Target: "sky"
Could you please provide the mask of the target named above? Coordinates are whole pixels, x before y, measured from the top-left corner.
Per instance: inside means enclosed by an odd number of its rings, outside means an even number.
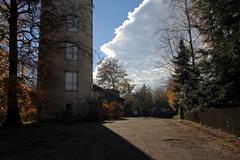
[[[119,63],[127,70],[129,76],[138,87],[144,84],[153,88],[165,85],[167,77],[168,77],[170,73],[156,65],[161,60],[161,56],[165,54],[163,50],[159,50],[159,41],[156,37],[156,32],[161,24],[161,20],[166,19],[169,15],[169,9],[167,4],[163,2],[165,0],[94,0],[94,43],[94,48],[95,52],[94,57],[94,77],[97,72],[97,62],[99,56],[110,57],[115,57],[119,59]]]
[[[94,12],[93,19],[94,23],[93,27],[94,43],[93,41],[95,55],[94,60],[96,63],[99,59],[99,53],[101,57],[102,56],[107,56],[102,52],[100,51],[100,47],[105,43],[109,42],[110,40],[114,38],[115,34],[114,33],[116,28],[120,26],[127,18],[129,10],[130,11],[137,7],[141,4],[143,0],[94,0]],[[96,64],[95,62],[94,67],[95,69]]]

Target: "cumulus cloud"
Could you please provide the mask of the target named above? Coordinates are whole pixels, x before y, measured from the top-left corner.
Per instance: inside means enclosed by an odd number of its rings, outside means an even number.
[[[139,86],[145,83],[147,86],[155,87],[160,85],[164,85],[169,75],[168,71],[159,67],[157,67],[155,62],[159,62],[164,52],[156,48],[158,42],[155,37],[156,32],[161,22],[160,20],[167,18],[170,12],[167,3],[162,0],[144,0],[140,5],[131,12],[128,13],[128,18],[122,24],[122,25],[115,29],[115,37],[109,42],[101,46],[101,51],[106,54],[107,57],[115,57],[119,59],[119,61],[128,72],[131,79]]]

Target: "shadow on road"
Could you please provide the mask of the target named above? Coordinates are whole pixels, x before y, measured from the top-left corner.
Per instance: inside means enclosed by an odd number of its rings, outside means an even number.
[[[0,159],[3,160],[27,160],[25,159],[32,160],[30,159],[39,160],[73,160],[153,160],[142,151],[134,146],[123,138],[112,131],[103,125],[99,123],[80,123],[78,124],[69,124],[54,126],[33,127],[10,129],[0,129]]]

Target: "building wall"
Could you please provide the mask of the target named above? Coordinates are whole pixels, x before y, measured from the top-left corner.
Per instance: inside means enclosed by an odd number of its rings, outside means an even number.
[[[59,120],[63,118],[62,116],[65,109],[66,104],[71,104],[74,119],[84,119],[88,117],[88,101],[91,97],[92,75],[92,0],[60,0],[56,1],[52,0],[42,0],[41,34],[40,50],[38,72],[38,90],[39,112],[40,120],[44,121],[49,120]],[[65,91],[65,71],[75,72],[78,72],[78,87],[77,91]],[[67,42],[75,43],[78,48],[78,57],[77,61],[69,61],[65,59],[66,45]],[[76,32],[67,32],[67,22],[66,20],[68,16],[77,16],[79,20],[78,31]]]

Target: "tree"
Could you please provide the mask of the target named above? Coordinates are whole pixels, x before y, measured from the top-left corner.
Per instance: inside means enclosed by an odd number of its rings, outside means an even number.
[[[119,91],[122,91],[120,92],[124,95],[122,96],[126,96],[130,95],[135,87],[135,86],[136,85],[132,84],[132,80],[128,78],[124,78],[122,82],[120,83],[119,87]]]
[[[165,91],[161,88],[157,88],[153,90],[145,85],[144,83],[143,86],[134,92],[124,97],[125,99],[124,106],[125,104],[125,112],[128,114],[130,114],[130,112],[136,110],[140,112],[140,114],[149,115],[150,115],[150,111],[155,107],[161,108],[165,108],[169,107],[169,105]]]
[[[6,1],[8,0],[1,0],[0,5],[0,14],[1,21],[0,25],[1,37],[1,49],[8,50],[8,73],[7,96],[7,115],[5,125],[17,125],[21,124],[21,119],[19,113],[17,91],[18,93],[18,83],[19,67],[24,64],[27,65],[31,65],[31,62],[37,59],[31,59],[28,61],[26,61],[27,57],[32,56],[30,57],[36,56],[36,50],[32,48],[37,48],[37,43],[38,35],[36,34],[38,26],[39,18],[35,18],[40,15],[38,14],[39,0],[24,0],[20,1],[14,0]]]
[[[188,109],[191,107],[191,103],[188,102],[191,100],[191,96],[189,95],[190,89],[190,87],[188,86],[190,79],[190,73],[189,75],[190,68],[191,68],[189,63],[190,59],[190,53],[188,49],[189,48],[186,48],[183,41],[181,40],[179,43],[179,49],[178,54],[174,57],[173,61],[174,67],[174,72],[172,76],[173,77],[172,82],[173,80],[173,89],[175,93],[174,106],[176,108],[180,108],[181,118],[183,118],[183,116],[182,114],[184,109]]]
[[[175,97],[174,90],[174,86],[172,85],[174,85],[172,80],[170,79],[168,82],[167,88],[166,91],[166,97],[167,95],[168,102],[171,107],[173,107]]]
[[[239,36],[240,32],[239,22],[240,18],[240,3],[237,1],[228,0],[224,1],[220,0],[215,1],[203,0],[171,0],[171,5],[178,14],[178,16],[174,15],[175,23],[166,24],[166,22],[164,27],[160,29],[163,45],[166,49],[169,56],[167,60],[167,66],[170,67],[172,73],[176,73],[176,57],[178,57],[179,53],[176,48],[179,48],[179,41],[183,41],[184,46],[189,51],[187,76],[183,82],[185,83],[184,91],[180,91],[176,90],[181,86],[174,86],[177,93],[174,98],[184,101],[179,101],[186,109],[190,109],[194,107],[207,107],[238,106],[240,105],[239,87],[240,77],[240,67],[239,63],[240,59],[240,53],[239,48],[240,40]]]
[[[129,78],[127,78],[128,75],[126,70],[124,70],[122,66],[118,64],[118,59],[116,58],[108,58],[104,60],[103,61],[98,69],[98,72],[96,77],[97,79],[97,84],[104,87],[105,88],[110,88],[118,90],[123,94],[125,93],[129,93],[133,90],[134,86],[130,85],[131,81]]]
[[[139,105],[140,106],[138,106],[140,110],[144,113],[147,113],[149,110],[150,109],[153,107],[153,97],[152,93],[151,88],[147,87],[144,83],[143,85],[140,89],[136,94]]]
[[[161,88],[156,88],[155,90],[154,88],[153,95],[153,102],[152,102],[154,107],[162,107],[164,108],[169,107],[168,99],[166,95],[166,92]]]
[[[239,86],[240,80],[240,63],[239,65],[240,57],[240,37],[240,8],[240,1],[225,0],[227,1],[218,0],[214,1],[204,0],[199,1],[193,0],[195,9],[195,15],[197,15],[197,26],[203,38],[206,48],[200,52],[205,55],[205,58],[201,59],[201,63],[205,66],[202,69],[203,77],[202,86],[200,92],[203,98],[206,94],[208,98],[204,103],[202,99],[202,105],[207,106],[218,107],[227,106],[231,106],[231,107],[240,105],[240,90]]]
[[[77,11],[80,11],[83,17],[87,17],[81,7],[92,7],[91,4],[83,2],[80,6],[75,6],[70,1],[66,1],[59,6],[54,0],[44,0],[40,2],[39,0],[0,0],[0,37],[1,49],[6,53],[8,69],[4,71],[9,71],[4,81],[8,83],[8,89],[5,91],[8,97],[3,99],[8,101],[8,113],[5,125],[16,125],[21,123],[18,109],[20,104],[27,104],[29,95],[25,95],[29,92],[29,88],[35,88],[37,80],[37,69],[45,65],[39,62],[41,55],[39,54],[40,28],[40,15],[41,17],[41,29],[44,28],[50,31],[45,33],[56,33],[55,31],[59,32],[65,30],[66,26],[66,17],[73,14]],[[41,49],[52,47],[53,51],[56,47],[63,49],[65,42],[59,41],[59,39],[51,39],[51,34],[41,34]],[[78,46],[80,50],[84,52],[87,56],[91,57],[91,48],[86,46]],[[42,10],[40,5],[47,3],[47,9]],[[86,25],[81,27],[86,28]]]
[[[171,73],[174,69],[174,67],[172,61],[177,52],[179,45],[179,41],[183,40],[185,44],[189,49],[190,55],[190,60],[189,64],[194,68],[197,66],[196,63],[197,59],[199,58],[198,51],[201,47],[201,41],[200,43],[199,33],[196,27],[194,19],[195,19],[195,15],[193,13],[193,7],[192,0],[171,0],[168,2],[172,11],[171,15],[165,20],[162,20],[160,26],[157,31],[159,38],[160,44],[160,48],[165,50],[166,54],[162,55],[162,59],[161,64],[162,62],[162,67],[167,68]]]
[[[7,103],[7,99],[6,95],[7,91],[7,68],[8,70],[7,55],[5,51],[4,53],[4,51],[0,49],[0,124],[2,120],[3,121],[5,115]]]
[[[178,69],[176,67],[177,60],[179,55],[179,50],[184,49],[181,47],[181,43],[183,44],[185,49],[188,52],[186,61],[187,60],[188,69],[186,72],[188,75],[188,79],[184,82],[186,83],[184,88],[188,90],[188,92],[185,92],[186,96],[188,95],[188,99],[185,98],[185,102],[188,100],[188,108],[185,104],[184,106],[189,109],[197,106],[199,100],[197,94],[197,90],[199,86],[200,77],[198,60],[201,56],[198,51],[202,48],[201,42],[199,37],[199,33],[196,27],[194,19],[195,19],[192,0],[171,0],[169,3],[173,11],[173,15],[168,19],[163,21],[163,26],[159,28],[158,32],[161,34],[159,36],[161,48],[165,49],[166,54],[163,58],[162,62],[164,67],[168,67],[167,68],[173,76]],[[175,94],[175,99],[177,96]]]

